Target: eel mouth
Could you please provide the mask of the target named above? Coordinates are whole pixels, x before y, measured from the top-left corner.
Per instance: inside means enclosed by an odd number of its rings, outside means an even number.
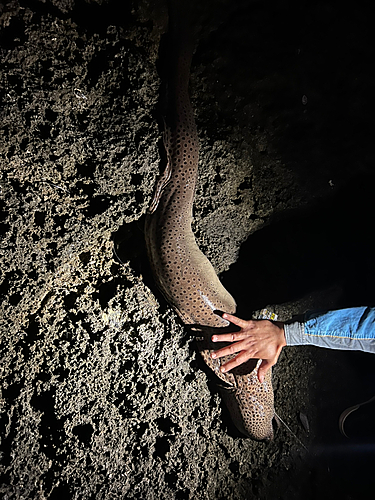
[[[265,401],[260,402],[258,398],[249,392],[236,390],[229,390],[220,385],[219,388],[222,398],[226,405],[231,416],[232,421],[238,430],[243,436],[257,441],[270,442],[274,436],[274,421],[275,413],[272,405]]]
[[[270,372],[263,384],[258,381],[257,371],[261,360],[252,359],[226,373],[220,373],[220,365],[226,362],[235,355],[212,359],[210,355],[212,351],[227,344],[212,343],[211,336],[215,333],[221,333],[233,331],[233,325],[226,327],[203,327],[199,325],[188,325],[195,339],[195,344],[204,364],[204,368],[208,376],[215,384],[229,412],[232,421],[240,433],[245,437],[260,441],[269,442],[273,439],[274,433],[273,421],[275,416],[273,404],[273,392]]]

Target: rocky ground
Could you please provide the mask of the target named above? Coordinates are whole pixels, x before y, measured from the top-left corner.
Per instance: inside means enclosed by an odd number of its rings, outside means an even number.
[[[1,499],[262,499],[368,498],[374,461],[374,435],[368,420],[350,427],[353,439],[347,440],[338,432],[338,416],[343,409],[373,396],[374,374],[372,356],[361,353],[330,352],[307,347],[285,349],[274,372],[276,410],[289,429],[281,424],[271,444],[258,443],[238,436],[181,323],[156,290],[148,266],[142,232],[144,218],[159,171],[161,140],[159,101],[158,49],[167,25],[167,6],[161,1],[13,0],[0,4],[1,272]],[[200,175],[195,204],[194,229],[198,242],[238,302],[239,312],[245,318],[266,305],[284,319],[310,308],[347,306],[374,303],[373,184],[373,51],[371,6],[324,2],[212,0],[195,4],[197,46],[192,68],[191,91],[201,143]]]

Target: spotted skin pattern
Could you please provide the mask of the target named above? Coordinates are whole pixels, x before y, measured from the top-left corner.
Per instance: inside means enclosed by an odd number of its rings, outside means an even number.
[[[211,343],[212,329],[227,327],[229,323],[213,312],[217,310],[235,314],[236,304],[233,298],[220,282],[211,264],[198,247],[191,227],[193,202],[197,177],[199,145],[195,121],[188,94],[188,87],[192,49],[190,41],[180,35],[178,41],[174,43],[174,55],[172,59],[172,69],[168,84],[168,109],[165,123],[164,140],[168,164],[156,188],[155,195],[146,218],[145,229],[146,246],[155,281],[165,297],[186,325],[200,325],[209,328],[198,328],[196,342],[203,359],[219,380],[218,386],[235,424],[240,431],[247,436],[259,440],[269,440],[273,437],[272,421],[274,414],[274,404],[270,369],[263,384],[258,381],[256,360],[252,360],[223,375],[219,370],[221,363],[228,361],[230,357],[213,360],[209,354],[223,345]]]

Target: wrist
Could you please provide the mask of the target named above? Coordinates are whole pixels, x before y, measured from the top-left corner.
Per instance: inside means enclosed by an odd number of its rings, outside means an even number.
[[[279,338],[280,350],[287,345],[285,333],[284,322],[278,321],[276,321],[275,324],[279,329]]]

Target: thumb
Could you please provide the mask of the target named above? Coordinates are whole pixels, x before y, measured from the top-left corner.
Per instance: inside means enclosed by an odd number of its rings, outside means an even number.
[[[263,383],[266,375],[268,371],[273,365],[269,360],[262,360],[262,361],[258,369],[257,376],[258,374],[258,379],[260,383]]]

